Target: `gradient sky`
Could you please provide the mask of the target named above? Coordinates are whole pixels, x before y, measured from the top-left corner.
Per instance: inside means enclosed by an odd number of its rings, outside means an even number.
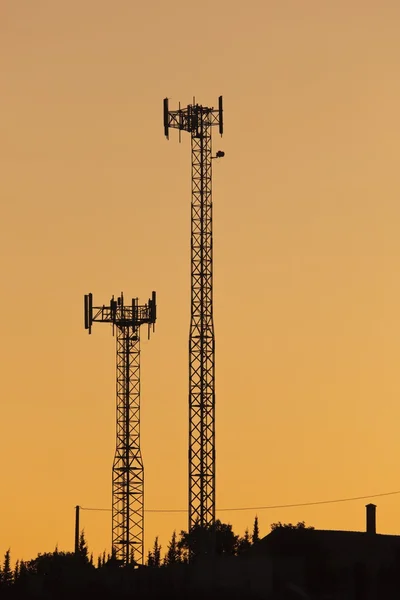
[[[39,552],[73,548],[74,505],[109,507],[111,502],[111,469],[115,440],[115,341],[108,326],[96,326],[90,338],[83,328],[83,294],[91,291],[100,304],[119,292],[145,300],[157,289],[159,317],[155,335],[142,343],[142,440],[146,479],[146,508],[187,508],[187,343],[190,305],[190,139],[163,139],[162,98],[169,96],[171,108],[195,98],[203,104],[216,105],[218,94],[224,94],[225,136],[214,140],[214,149],[224,149],[226,157],[214,165],[215,315],[217,354],[217,503],[220,508],[294,503],[379,493],[400,489],[398,478],[399,434],[400,261],[398,141],[400,137],[400,5],[397,0],[293,0],[173,2],[118,0],[1,0],[0,9],[1,316],[0,443],[2,490],[0,497],[0,553],[11,547],[13,558],[30,558]],[[319,528],[363,530],[365,501],[259,512],[261,534],[268,533],[270,522],[303,520]],[[95,555],[111,545],[111,515],[85,512],[81,521]],[[187,528],[186,514],[147,514],[146,547],[159,535],[164,549],[173,529]],[[378,499],[377,531],[400,534],[399,496]],[[253,523],[255,511],[218,513],[240,533]]]

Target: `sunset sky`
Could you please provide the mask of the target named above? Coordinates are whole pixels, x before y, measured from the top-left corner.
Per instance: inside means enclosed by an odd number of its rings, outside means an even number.
[[[398,0],[265,0],[200,2],[149,0],[1,0],[0,5],[0,258],[1,262],[0,379],[0,556],[10,546],[13,558],[28,559],[43,551],[73,548],[74,506],[111,507],[111,471],[115,442],[115,341],[108,326],[95,326],[91,337],[83,329],[83,294],[91,291],[99,305],[120,293],[146,301],[153,289],[158,293],[158,319],[155,336],[142,342],[142,433],[146,509],[187,509],[188,343],[190,300],[190,136],[163,138],[162,99],[168,95],[171,109],[195,100],[216,107],[219,94],[224,96],[225,137],[214,137],[214,150],[225,150],[226,158],[213,165],[217,419],[217,508],[293,504],[400,490],[399,472],[400,232],[400,49]],[[267,534],[272,521],[303,521],[318,528],[364,530],[363,501],[258,512],[261,534]],[[111,544],[111,515],[106,512],[82,512],[82,525],[95,556]],[[186,513],[146,515],[146,549],[158,534],[164,550],[172,531],[187,528]],[[376,499],[378,532],[400,534],[400,495]],[[239,533],[252,526],[256,510],[217,513]]]

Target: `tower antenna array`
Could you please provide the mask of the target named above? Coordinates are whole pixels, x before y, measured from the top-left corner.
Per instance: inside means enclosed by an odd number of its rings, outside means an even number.
[[[115,300],[113,295],[108,306],[93,306],[93,296],[90,292],[84,298],[85,329],[90,333],[94,322],[110,323],[116,335],[116,449],[113,465],[112,488],[112,546],[113,554],[124,566],[130,563],[143,564],[144,552],[144,471],[140,443],[140,327],[147,323],[149,338],[151,325],[154,331],[156,316],[156,293],[152,291],[152,296],[145,305],[139,305],[137,299],[132,299],[131,304],[125,305],[123,294]]]
[[[213,313],[213,258],[212,205],[212,159],[223,157],[225,152],[219,151],[212,156],[212,128],[217,126],[222,137],[223,132],[223,103],[220,95],[217,109],[206,107],[196,103],[171,111],[168,98],[163,99],[164,134],[169,140],[169,129],[179,129],[179,140],[182,130],[191,134],[192,182],[191,217],[191,317],[189,342],[189,532],[197,525],[206,529],[212,529],[215,522],[215,377],[215,347]]]

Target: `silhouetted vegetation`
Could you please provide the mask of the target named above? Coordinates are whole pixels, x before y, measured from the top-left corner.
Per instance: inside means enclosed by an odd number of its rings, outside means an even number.
[[[255,544],[259,541],[259,532],[258,517],[256,516],[254,521],[252,539],[252,543]]]
[[[302,521],[296,524],[279,522],[271,524],[271,534],[261,539],[257,516],[254,520],[252,534],[247,528],[242,537],[234,533],[231,525],[218,520],[212,528],[195,527],[191,533],[181,531],[178,536],[174,530],[164,555],[157,536],[148,555],[146,566],[136,567],[132,556],[129,566],[121,566],[113,553],[98,555],[95,566],[83,530],[80,534],[78,553],[58,551],[41,554],[29,561],[17,560],[13,569],[10,548],[6,551],[0,565],[0,599],[75,599],[150,599],[167,598],[196,600],[200,598],[261,599],[275,600],[296,597],[296,587],[305,590],[313,600],[348,598],[353,600],[366,598],[367,590],[371,589],[371,573],[356,551],[351,553],[348,565],[335,563],[328,539],[331,533],[337,542],[342,534],[345,544],[347,534],[353,535],[353,540],[368,544],[372,538],[350,532],[319,532]],[[400,590],[400,543],[392,559],[380,565],[376,572],[376,594],[373,598],[397,597]],[[339,543],[338,550],[340,557],[343,549]],[[393,539],[395,544],[395,536],[379,536]],[[343,589],[350,590],[343,596]],[[211,565],[219,565],[216,571]]]
[[[7,588],[11,586],[13,582],[15,574],[12,573],[10,559],[10,549],[8,549],[5,554],[3,566],[1,574],[1,580],[2,586],[3,588]]]
[[[246,529],[243,537],[239,537],[237,541],[237,554],[239,555],[244,553],[251,548],[253,542],[248,529]]]
[[[158,542],[158,537],[156,537],[154,542],[153,551],[149,551],[148,555],[147,564],[148,566],[153,567],[160,567],[161,563],[161,547]]]
[[[168,566],[181,563],[182,561],[182,552],[178,544],[176,536],[176,532],[175,529],[170,540],[168,547],[167,553],[164,559],[164,565]]]
[[[291,523],[283,524],[281,522],[273,523],[271,525],[271,531],[278,529],[302,530],[304,529],[313,530],[314,530],[314,527],[310,526],[306,526],[305,522],[303,521],[299,522],[295,525]]]
[[[234,533],[231,525],[218,520],[213,528],[195,527],[192,532],[181,531],[178,537],[174,530],[165,554],[162,557],[162,548],[156,536],[152,549],[148,552],[146,567],[134,568],[133,556],[129,567],[122,567],[113,554],[107,556],[105,552],[97,557],[95,566],[83,530],[80,535],[78,553],[60,551],[57,547],[50,553],[39,553],[37,557],[27,562],[16,560],[14,571],[11,566],[11,553],[8,548],[0,565],[0,598],[79,598],[83,597],[112,598],[116,592],[120,598],[131,596],[130,591],[141,591],[143,598],[158,597],[158,593],[165,597],[171,584],[175,597],[179,597],[179,592],[166,575],[171,568],[190,569],[189,560],[189,548],[192,552],[191,560],[194,562],[201,557],[209,558],[210,540],[214,545],[214,556],[236,556],[248,550],[252,544],[248,529],[242,538]],[[166,582],[166,587],[160,584],[161,580]]]

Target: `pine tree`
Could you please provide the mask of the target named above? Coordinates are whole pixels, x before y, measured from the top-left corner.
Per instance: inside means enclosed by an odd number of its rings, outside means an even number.
[[[92,566],[93,566],[93,552],[92,554],[91,552],[89,561]]]
[[[88,549],[83,529],[80,534],[78,552],[79,550],[79,555],[83,560],[85,563],[89,562],[88,555]]]
[[[250,546],[251,542],[251,539],[248,528],[247,527],[245,531],[244,538],[245,542],[249,544]]]
[[[148,554],[147,561],[147,565],[153,567],[160,567],[161,565],[161,545],[159,545],[158,541],[158,537],[156,537],[154,542],[153,551],[149,551]]]
[[[153,549],[154,565],[156,567],[160,567],[161,563],[161,545],[158,544],[158,537],[156,537],[155,540]]]
[[[239,538],[237,548],[237,554],[241,554],[250,548],[252,544],[252,541],[248,528],[247,528],[243,537],[244,538]]]
[[[165,561],[164,561],[166,565],[176,564],[176,563],[180,562],[180,550],[179,550],[176,538],[176,531],[174,531],[170,542],[168,546],[167,553],[165,557]]]
[[[101,555],[99,555],[97,561],[97,568],[100,569],[102,565],[102,559]]]
[[[106,551],[104,550],[102,557],[102,566],[104,567],[106,563]]]
[[[11,569],[10,560],[10,549],[8,549],[6,553],[5,553],[2,572],[2,584],[5,586],[9,586],[12,584],[13,580],[13,574]]]
[[[28,573],[28,569],[25,562],[22,560],[21,559],[19,566],[19,580],[21,581],[26,577]]]
[[[20,572],[20,564],[19,560],[17,560],[15,566],[13,578],[15,583],[18,580]]]
[[[258,518],[256,515],[254,522],[252,537],[252,543],[255,544],[259,541],[259,531]]]

